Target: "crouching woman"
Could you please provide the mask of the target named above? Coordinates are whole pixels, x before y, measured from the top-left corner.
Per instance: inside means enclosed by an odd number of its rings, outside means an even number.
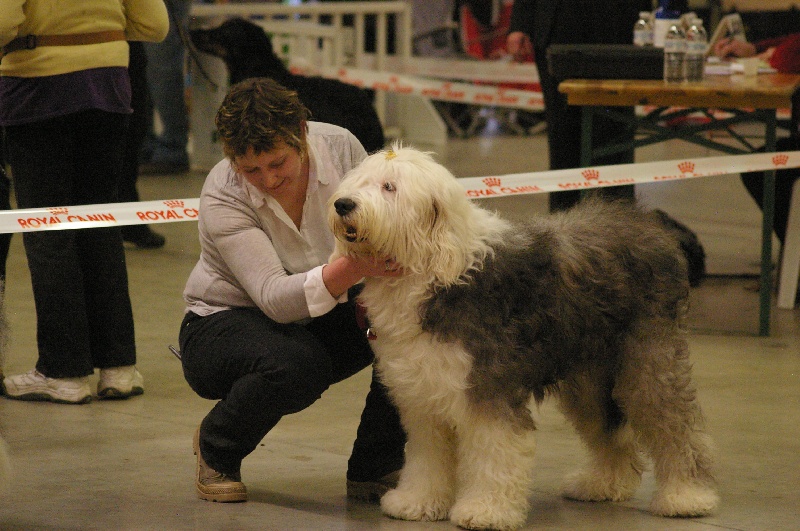
[[[300,411],[314,403],[331,384],[341,381],[371,365],[374,357],[365,334],[358,324],[352,289],[363,277],[399,275],[390,260],[340,258],[328,263],[335,241],[326,221],[327,202],[348,170],[367,157],[364,148],[350,132],[337,126],[308,121],[308,112],[295,93],[270,80],[257,77],[232,86],[216,116],[216,125],[226,158],[211,170],[201,192],[199,222],[201,255],[186,284],[184,295],[187,306],[179,335],[185,379],[199,396],[218,401],[195,432],[194,449],[198,460],[196,486],[199,498],[220,502],[245,501],[248,493],[241,479],[241,463],[283,416]],[[348,496],[375,500],[393,484],[403,463],[405,435],[384,388],[373,378],[348,466]]]

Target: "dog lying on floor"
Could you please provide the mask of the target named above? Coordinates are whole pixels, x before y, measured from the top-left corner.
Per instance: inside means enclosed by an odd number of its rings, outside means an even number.
[[[712,473],[712,443],[702,426],[683,327],[689,289],[686,261],[674,236],[655,215],[630,204],[588,199],[570,211],[515,225],[470,202],[451,173],[425,153],[395,145],[392,150],[375,153],[348,174],[331,201],[329,221],[337,240],[334,255],[368,255],[389,258],[405,271],[401,277],[369,277],[359,297],[370,320],[377,369],[399,410],[408,437],[406,460],[397,488],[385,494],[380,505],[387,515],[405,520],[449,520],[466,529],[517,529],[527,521],[535,444],[530,399],[540,402],[548,395],[558,396],[561,408],[586,443],[591,457],[589,466],[567,479],[562,495],[573,500],[620,501],[633,497],[645,466],[640,451],[652,458],[657,487],[650,506],[655,515],[688,517],[711,514],[719,502]]]
[[[231,85],[252,77],[269,77],[285,87],[297,92],[300,99],[311,112],[313,120],[338,125],[347,129],[357,137],[368,153],[383,149],[385,140],[383,129],[370,97],[365,90],[336,80],[313,76],[302,76],[292,74],[274,52],[270,38],[262,28],[242,18],[233,18],[214,29],[196,29],[190,31],[191,41],[198,50],[222,59],[228,68]]]

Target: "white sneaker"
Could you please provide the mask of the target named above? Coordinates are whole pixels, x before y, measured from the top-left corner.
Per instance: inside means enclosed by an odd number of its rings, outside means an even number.
[[[88,377],[68,378],[49,378],[35,369],[24,374],[6,377],[3,381],[6,395],[10,398],[22,400],[31,400],[50,401],[59,403],[82,404],[90,402],[92,398]]]
[[[143,394],[143,378],[134,365],[100,369],[100,378],[98,382],[97,391],[98,397],[103,398],[127,398],[131,396]]]

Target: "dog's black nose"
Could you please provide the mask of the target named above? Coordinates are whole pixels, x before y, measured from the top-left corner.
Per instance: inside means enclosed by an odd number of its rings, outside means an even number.
[[[335,200],[334,205],[335,209],[338,215],[344,216],[351,212],[356,207],[356,203],[352,199],[346,198],[343,198]]]

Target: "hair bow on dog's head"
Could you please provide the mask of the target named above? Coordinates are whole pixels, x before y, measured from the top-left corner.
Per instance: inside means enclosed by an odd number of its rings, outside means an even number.
[[[397,156],[395,152],[392,150],[388,150],[390,151],[387,151],[385,156],[386,160],[390,160],[396,157]]]

